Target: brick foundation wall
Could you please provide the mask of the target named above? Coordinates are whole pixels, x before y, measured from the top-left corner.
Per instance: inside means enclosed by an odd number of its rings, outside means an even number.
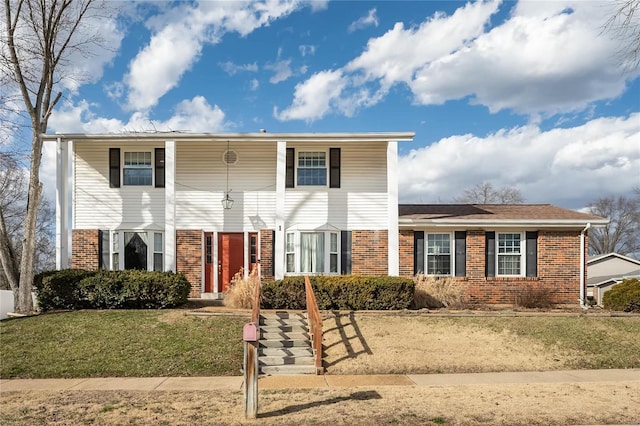
[[[71,268],[78,269],[95,270],[99,269],[99,230],[95,229],[72,229],[72,241]]]
[[[273,230],[269,229],[260,230],[260,264],[261,278],[264,280],[273,280],[274,276],[273,251]]]
[[[414,230],[400,230],[399,235],[399,276],[414,276]]]
[[[373,231],[365,230],[354,230],[352,233],[352,273],[364,275],[388,275],[388,230],[382,230]]]
[[[191,288],[190,297],[200,297],[203,279],[202,274],[202,230],[176,230],[176,251],[177,263],[176,268],[178,273],[183,273],[191,284]]]
[[[553,298],[552,302],[558,304],[578,304],[580,292],[580,231],[538,231],[537,259],[538,271],[537,277],[485,277],[485,232],[480,230],[469,230],[466,236],[466,277],[455,277],[456,281],[464,288],[472,303],[485,304],[514,304],[517,296],[525,289],[547,288],[551,290]],[[408,230],[400,232],[400,274],[404,276],[413,276],[413,247],[408,249],[409,240]],[[413,236],[411,236],[411,247],[413,244]]]

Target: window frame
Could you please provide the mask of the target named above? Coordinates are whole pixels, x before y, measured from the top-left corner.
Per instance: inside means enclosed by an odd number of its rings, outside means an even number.
[[[526,233],[522,231],[504,230],[495,230],[495,277],[522,277],[526,276],[526,258],[527,254],[526,241]],[[500,235],[519,235],[519,253],[500,253]],[[500,273],[500,257],[515,256],[519,256],[519,273],[515,274],[510,274]]]
[[[329,177],[330,161],[328,150],[310,150],[302,151],[296,150],[294,159],[295,177],[294,181],[296,187],[329,187]],[[308,183],[301,183],[300,178],[300,169],[305,170],[324,170],[324,184]],[[324,158],[324,167],[300,167],[300,159],[303,154],[323,154]],[[313,161],[313,158],[310,159]]]
[[[165,261],[164,257],[165,251],[165,246],[166,242],[164,232],[152,229],[119,229],[110,231],[111,244],[109,248],[110,270],[125,270],[125,257],[124,252],[125,246],[124,242],[125,238],[125,233],[147,233],[147,271],[154,271],[154,258],[155,254],[162,254],[162,266],[164,269]],[[162,244],[161,251],[156,251],[155,242],[155,234],[161,234]]]
[[[122,185],[125,186],[137,187],[142,186],[154,186],[154,153],[151,151],[123,151],[122,156]],[[143,171],[149,173],[150,183],[127,183],[127,178],[126,170]],[[126,161],[127,154],[136,154],[137,164],[127,166],[127,159]],[[140,154],[144,154],[144,161],[148,155],[149,163],[147,167],[146,161],[142,166],[139,160]]]
[[[424,269],[423,274],[426,276],[440,277],[453,276],[455,275],[455,236],[454,232],[440,232],[424,231]],[[429,235],[447,235],[449,239],[449,273],[445,274],[429,274],[429,256],[442,256],[442,254],[429,253]]]
[[[308,275],[340,275],[341,261],[341,232],[338,230],[310,230],[303,229],[299,230],[287,230],[285,233],[285,276]],[[323,270],[314,272],[301,272],[301,263],[302,259],[301,244],[301,238],[302,234],[322,234],[324,239]],[[331,259],[333,255],[335,258],[336,271],[331,272]],[[290,255],[293,257],[293,262],[294,270],[290,271],[288,259]],[[335,235],[335,245],[336,251],[332,251],[332,235]],[[289,250],[293,247],[293,251]]]

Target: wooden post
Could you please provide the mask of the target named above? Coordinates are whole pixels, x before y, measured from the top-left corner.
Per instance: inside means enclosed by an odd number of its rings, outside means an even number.
[[[248,419],[254,419],[257,417],[258,405],[258,341],[244,341],[244,388],[245,410],[245,417]]]

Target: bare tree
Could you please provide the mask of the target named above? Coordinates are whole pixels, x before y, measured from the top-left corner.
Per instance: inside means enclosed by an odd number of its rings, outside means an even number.
[[[23,233],[24,221],[26,215],[27,197],[26,185],[27,185],[26,172],[13,157],[6,153],[0,153],[0,232],[2,236],[0,240],[0,289],[11,289],[10,282],[18,280],[21,251],[20,239]],[[36,253],[34,263],[34,271],[39,272],[54,267],[55,245],[53,241],[55,212],[47,198],[43,196],[37,222]]]
[[[31,132],[30,169],[28,180],[28,193],[20,262],[19,277],[11,276],[10,284],[14,294],[14,304],[16,312],[27,313],[33,310],[31,294],[37,240],[36,236],[38,209],[41,203],[42,187],[39,176],[43,142],[40,135],[47,132],[49,118],[63,93],[55,88],[64,80],[75,77],[66,64],[72,54],[87,56],[91,45],[100,44],[100,39],[93,29],[87,28],[83,25],[90,15],[102,12],[93,0],[3,0],[1,10],[4,20],[0,27],[3,31],[0,49],[0,71],[20,95],[22,107],[28,118]],[[6,241],[0,245],[6,247],[7,232],[6,225],[1,224],[0,237]]]
[[[640,190],[635,198],[629,198],[624,196],[614,197],[603,197],[596,200],[588,206],[590,213],[610,219],[609,224],[602,228],[596,228],[589,231],[589,250],[591,254],[604,254],[614,252],[624,255],[628,255],[640,253]]]
[[[640,0],[616,0],[610,5],[613,9],[612,15],[605,24],[604,30],[613,33],[618,40],[620,40],[621,46],[619,53],[621,62],[628,71],[633,70],[640,66]]]
[[[488,204],[522,204],[524,199],[521,193],[518,189],[510,187],[494,188],[492,184],[485,181],[470,188],[465,189],[462,196],[454,198],[454,202],[461,203]]]

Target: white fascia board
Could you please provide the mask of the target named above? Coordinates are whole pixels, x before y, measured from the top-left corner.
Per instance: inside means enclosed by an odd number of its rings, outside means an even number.
[[[616,257],[623,260],[640,265],[640,260],[638,260],[622,255],[618,253],[613,252],[611,253],[603,254],[595,256],[587,261],[587,264],[598,263],[602,262],[601,261],[611,257]]]
[[[169,132],[152,132],[148,133],[125,133],[103,134],[40,134],[41,138],[45,141],[55,141],[59,138],[64,140],[87,141],[131,142],[156,141],[163,141],[170,139],[178,143],[182,141],[189,142],[197,141],[214,142],[270,142],[275,143],[282,141],[298,143],[303,142],[331,142],[336,143],[361,142],[413,141],[415,132],[383,132],[361,133],[191,133]]]
[[[601,227],[607,224],[609,220],[507,220],[440,220],[400,219],[399,224],[400,228],[405,229],[418,226],[423,227],[459,227],[463,226],[469,228],[512,228],[516,227],[525,228],[537,228],[542,226],[546,228],[584,228],[589,222],[594,227]]]

